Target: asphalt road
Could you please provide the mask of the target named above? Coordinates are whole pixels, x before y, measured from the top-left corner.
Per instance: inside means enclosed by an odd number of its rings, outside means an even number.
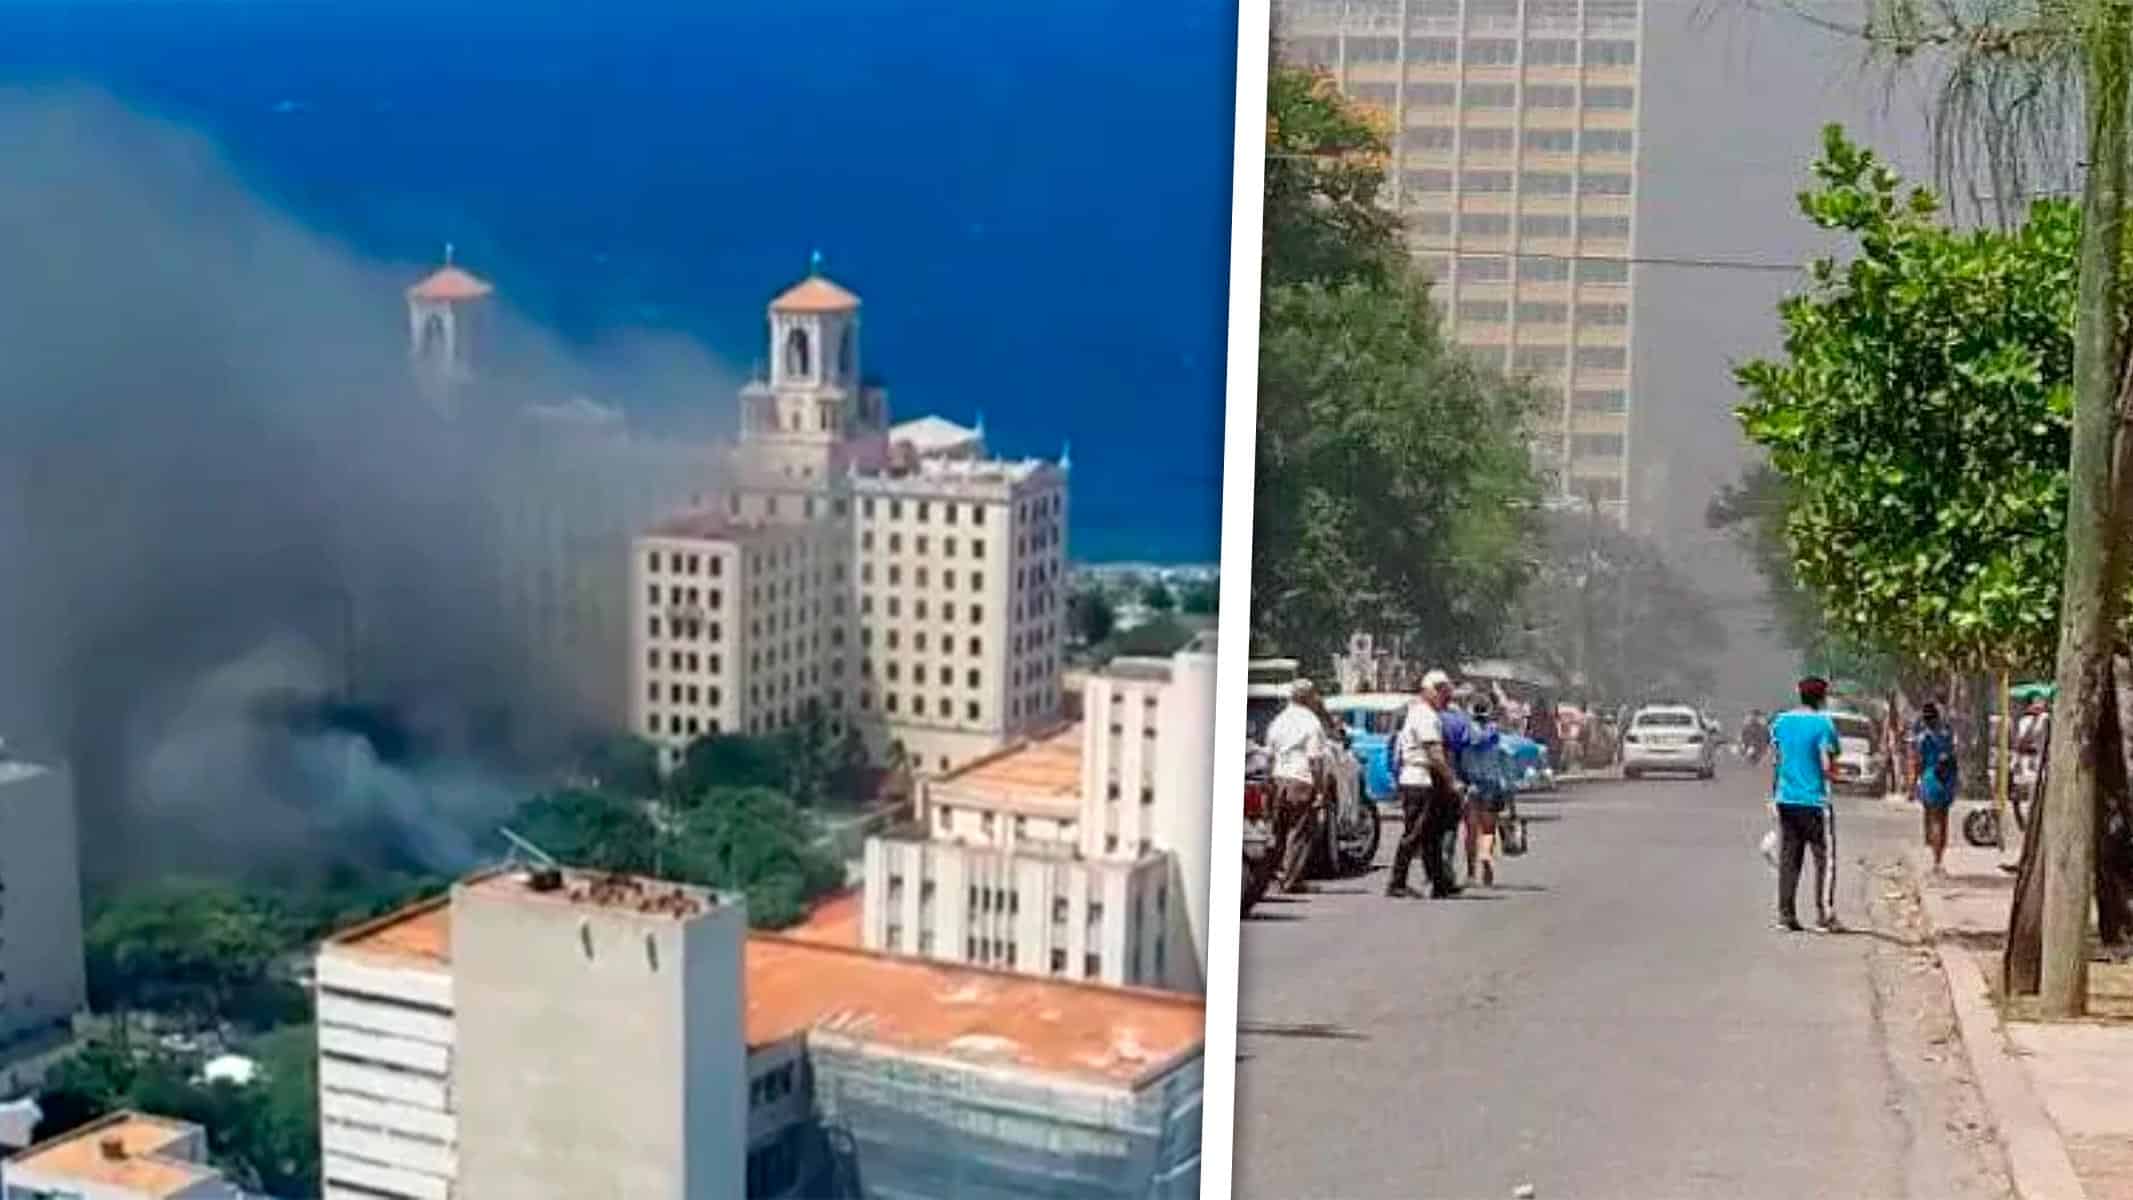
[[[1958,1140],[1979,1123],[1933,1034],[1911,1026],[1928,1015],[1937,975],[1868,916],[1894,894],[1877,874],[1916,833],[1909,811],[1874,799],[1839,801],[1840,916],[1860,932],[1832,936],[1773,932],[1774,874],[1758,855],[1767,775],[1735,768],[1714,781],[1593,782],[1525,801],[1534,850],[1507,864],[1498,884],[1449,901],[1387,900],[1380,895],[1398,823],[1389,824],[1379,870],[1298,899],[1272,898],[1243,925],[1235,1191],[1243,1200],[1459,1200],[1512,1197],[1525,1184],[1539,1197],[1917,1200],[2002,1194],[1986,1149]],[[1801,912],[1812,919],[1812,882],[1802,881]]]

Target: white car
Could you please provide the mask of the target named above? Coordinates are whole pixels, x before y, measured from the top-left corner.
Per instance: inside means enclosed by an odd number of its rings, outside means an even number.
[[[1849,791],[1872,792],[1880,788],[1884,771],[1884,762],[1878,729],[1875,722],[1866,716],[1855,712],[1833,711],[1829,715],[1836,727],[1839,738],[1840,750],[1836,765],[1836,785]]]
[[[1697,709],[1679,705],[1651,705],[1636,711],[1623,738],[1622,767],[1624,778],[1635,779],[1649,773],[1686,773],[1708,780],[1716,776],[1716,740],[1707,732],[1707,724]]]

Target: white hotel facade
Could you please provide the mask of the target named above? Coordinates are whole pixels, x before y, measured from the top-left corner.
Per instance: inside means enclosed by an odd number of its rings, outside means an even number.
[[[885,392],[860,372],[859,298],[814,275],[780,295],[769,307],[771,370],[740,393],[741,423],[724,493],[711,505],[658,522],[637,539],[631,558],[631,730],[659,745],[670,767],[700,735],[775,731],[819,708],[837,732],[856,728],[878,762],[900,752],[919,773],[947,773],[1057,720],[1063,620],[1067,463],[990,457],[982,433],[933,416],[892,426]]]

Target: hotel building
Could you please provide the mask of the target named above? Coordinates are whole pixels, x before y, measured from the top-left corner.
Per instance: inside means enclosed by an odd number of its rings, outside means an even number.
[[[1391,172],[1383,195],[1403,219],[1414,255],[1437,281],[1436,296],[1455,341],[1490,365],[1532,378],[1552,401],[1535,434],[1534,451],[1551,481],[1569,498],[1593,500],[1620,523],[1627,516],[1634,296],[1635,212],[1642,49],[1641,0],[1274,0],[1276,51],[1289,62],[1328,70],[1346,95],[1381,108],[1392,116]]]
[[[77,824],[71,780],[66,771],[11,757],[0,743],[0,1086],[13,1080],[15,1061],[45,1052],[69,1038],[74,1017],[86,1009],[86,993]]]
[[[944,773],[1056,721],[1063,624],[1067,463],[991,458],[982,433],[933,416],[891,425],[886,391],[860,374],[859,298],[817,274],[784,292],[769,305],[770,370],[740,392],[741,426],[720,500],[657,522],[638,537],[631,558],[630,728],[659,745],[670,767],[700,735],[772,732],[818,710],[837,732],[856,728],[878,762],[900,757],[920,773]]]

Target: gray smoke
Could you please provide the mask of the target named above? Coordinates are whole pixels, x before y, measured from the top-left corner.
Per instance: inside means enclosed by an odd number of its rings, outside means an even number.
[[[535,768],[612,713],[611,691],[576,684],[618,667],[611,645],[548,645],[503,619],[496,593],[498,495],[540,496],[555,483],[619,513],[645,500],[625,460],[606,445],[534,449],[518,410],[584,396],[625,407],[649,397],[730,412],[733,377],[682,339],[649,333],[591,351],[573,352],[503,308],[483,344],[486,387],[448,423],[412,384],[401,295],[432,264],[369,262],[275,210],[203,139],[91,93],[0,92],[0,417],[0,730],[31,752],[70,759],[80,786],[87,866],[99,874],[246,865],[346,850],[349,836],[398,840],[397,856],[448,868],[471,853],[462,833],[508,807]],[[287,714],[335,698],[382,706],[430,751],[415,765],[382,763],[368,736]]]

